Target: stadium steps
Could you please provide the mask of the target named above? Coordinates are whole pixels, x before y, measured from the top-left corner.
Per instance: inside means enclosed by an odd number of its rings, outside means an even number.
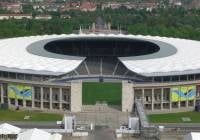
[[[106,104],[98,104],[94,105],[83,105],[82,108],[82,112],[120,112],[121,108],[122,107],[116,106],[109,106]]]
[[[89,57],[91,58],[87,58],[86,61],[87,66],[89,70],[90,74],[94,74],[99,75],[100,73],[100,58],[96,57],[97,58],[93,57]]]
[[[52,81],[56,81],[57,82],[65,80],[67,81],[68,80],[82,78],[86,78],[90,76],[93,77],[105,76],[109,77],[130,77],[138,81],[145,81],[145,77],[144,77],[133,72],[128,70],[123,64],[123,63],[118,60],[118,58],[108,56],[110,57],[88,57],[74,70],[68,73],[64,74],[56,78],[50,80]]]
[[[102,70],[103,75],[113,75],[114,70],[117,63],[117,59],[115,58],[103,58],[103,63],[102,68],[103,66],[103,72]]]

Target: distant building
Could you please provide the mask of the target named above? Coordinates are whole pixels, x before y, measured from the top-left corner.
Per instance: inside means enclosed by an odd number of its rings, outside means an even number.
[[[40,20],[48,20],[52,19],[52,16],[50,15],[38,15],[34,18]]]
[[[80,28],[78,32],[76,31],[73,33],[80,33],[78,34],[87,33],[85,34],[94,33],[99,33],[110,34],[110,33],[114,34],[118,34],[122,33],[125,34],[128,32],[123,31],[122,32],[120,28],[119,28],[116,30],[111,29],[111,24],[110,22],[106,22],[100,17],[98,17],[94,23],[92,23],[91,27],[90,25],[88,29],[82,28],[80,25]]]
[[[141,3],[131,2],[117,3],[119,2],[110,2],[102,4],[101,9],[104,10],[105,8],[118,9],[122,7],[125,7],[127,9],[145,9],[147,10],[157,8],[157,4],[154,2],[145,2]]]
[[[199,9],[200,7],[200,1],[198,0],[193,0],[186,6],[189,8],[194,8]]]
[[[117,9],[121,7],[121,4],[116,2],[110,2],[106,3],[102,4],[102,5],[101,9],[104,10],[106,8]]]
[[[6,10],[14,13],[18,13],[22,12],[22,4],[20,3],[4,2],[0,2],[0,9]]]
[[[67,2],[61,6],[60,5],[60,10],[61,12],[73,10],[90,11],[95,11],[97,7],[95,3],[93,2],[87,1],[83,1],[82,3],[79,1],[69,1],[71,2]]]
[[[86,1],[82,3],[80,7],[80,10],[83,11],[95,11],[97,7],[95,3],[87,1]]]
[[[33,4],[33,9],[39,11],[46,11],[53,12],[57,12],[61,5],[62,4],[48,3],[36,3],[38,4]]]
[[[92,28],[93,32],[95,30],[110,30],[111,28],[110,22],[109,25],[110,25],[108,28],[108,26],[105,22],[101,17],[99,17],[97,18],[95,23],[93,23]]]
[[[182,2],[176,2],[175,4],[174,2],[174,6],[178,6],[178,7],[182,6]]]
[[[0,14],[0,20],[11,19],[11,18],[16,19],[23,19],[24,18],[28,19],[32,19],[32,14]]]
[[[60,17],[60,18],[65,19],[70,19],[72,17],[70,15],[66,14],[62,14]]]
[[[182,7],[183,6],[183,2],[182,4],[181,0],[169,0],[169,4],[170,6],[175,8]]]
[[[73,10],[79,10],[80,8],[81,3],[79,2],[75,2],[72,1],[68,2],[64,3],[66,4],[61,5],[60,10],[61,12]]]
[[[179,0],[173,0],[171,4],[172,6],[177,8],[182,6],[182,2]]]

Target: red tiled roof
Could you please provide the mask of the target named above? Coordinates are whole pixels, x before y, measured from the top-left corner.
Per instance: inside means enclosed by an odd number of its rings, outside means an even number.
[[[81,5],[82,10],[84,7],[84,9],[88,9],[95,8],[96,7],[95,3],[89,2],[83,2]]]
[[[32,14],[0,14],[0,16],[32,16]]]

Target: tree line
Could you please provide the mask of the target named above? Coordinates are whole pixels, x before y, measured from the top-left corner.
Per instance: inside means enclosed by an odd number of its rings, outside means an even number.
[[[100,16],[107,22],[111,23],[113,29],[118,29],[119,27],[124,30],[131,34],[138,34],[145,35],[162,36],[173,37],[200,40],[200,10],[195,9],[187,10],[183,8],[176,9],[172,8],[162,9],[155,9],[151,11],[141,10],[128,10],[124,8],[122,8],[115,10],[107,9],[102,11],[98,10],[93,12],[89,12],[71,11],[65,13],[68,14],[72,17],[69,19],[61,19],[58,13],[50,13],[54,17],[50,20],[40,20],[30,19],[14,20],[16,19],[2,20],[0,22],[0,38],[16,37],[21,36],[39,35],[48,34],[63,34],[63,33],[67,34],[71,33],[75,30],[78,30],[80,26],[87,28],[91,27],[92,23],[95,22],[96,18]]]

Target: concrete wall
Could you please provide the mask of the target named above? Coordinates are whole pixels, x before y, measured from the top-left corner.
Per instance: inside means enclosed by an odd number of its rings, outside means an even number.
[[[133,110],[134,98],[134,94],[133,85],[132,83],[128,83],[128,81],[122,81],[122,111],[124,112],[128,112],[126,111],[131,112]]]
[[[82,107],[82,82],[80,81],[73,81],[71,84],[71,112],[80,112]]]

